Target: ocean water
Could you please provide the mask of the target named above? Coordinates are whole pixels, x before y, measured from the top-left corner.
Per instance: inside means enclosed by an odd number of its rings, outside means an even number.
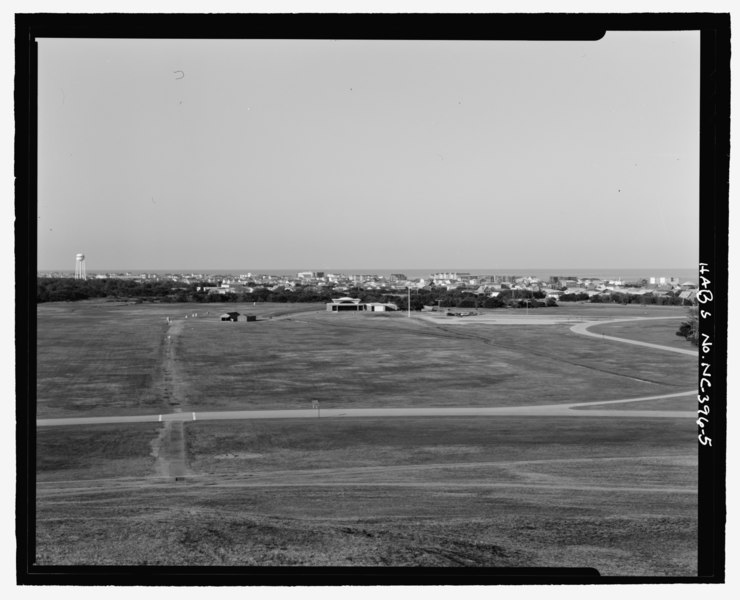
[[[464,267],[457,269],[429,268],[425,269],[384,268],[374,269],[336,269],[319,267],[290,269],[256,269],[252,268],[236,269],[173,269],[169,270],[133,269],[127,271],[133,274],[146,273],[164,274],[169,273],[226,275],[230,274],[236,275],[250,273],[257,275],[294,276],[299,272],[310,271],[348,275],[377,275],[386,277],[393,273],[404,274],[409,279],[429,278],[432,274],[441,272],[464,273],[481,276],[501,275],[532,276],[546,281],[552,276],[594,277],[612,280],[619,279],[626,281],[664,277],[677,277],[681,281],[698,282],[698,266],[692,269],[682,268],[626,268],[622,269],[608,268],[556,268],[497,268],[479,269]],[[106,272],[87,270],[88,275]]]
[[[393,273],[402,273],[410,279],[423,278],[428,278],[435,273],[467,273],[480,276],[502,275],[531,276],[546,280],[551,276],[595,277],[607,279],[618,279],[626,280],[649,279],[653,277],[677,277],[682,281],[698,279],[698,265],[695,269],[668,268],[630,269],[588,269],[568,268],[550,269],[532,268],[510,269],[506,268],[480,269],[469,268],[451,269],[376,269],[360,269],[356,270],[336,269],[304,269],[329,273],[334,273],[365,275],[373,274],[387,276]],[[277,271],[248,271],[246,272],[280,275],[295,275],[300,270],[281,270]]]

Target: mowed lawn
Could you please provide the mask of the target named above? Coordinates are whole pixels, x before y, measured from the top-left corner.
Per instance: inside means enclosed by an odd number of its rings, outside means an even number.
[[[163,358],[168,326],[165,318],[184,320],[196,313],[203,319],[215,319],[227,309],[267,317],[292,311],[315,310],[317,306],[268,304],[254,306],[223,304],[138,304],[115,301],[84,301],[40,304],[37,308],[36,389],[38,418],[77,416],[149,414],[171,410],[166,401],[163,386]]]
[[[691,357],[590,338],[571,332],[568,324],[536,326],[435,323],[396,314],[330,314],[319,305],[137,304],[85,302],[44,304],[38,307],[38,417],[150,414],[170,412],[175,404],[185,411],[309,407],[314,399],[326,407],[494,406],[595,401],[669,393],[695,386],[696,363]],[[680,309],[662,310],[584,304],[562,310],[590,318],[652,314],[681,314]],[[174,365],[166,365],[167,315],[181,322],[182,332],[172,338]],[[257,322],[221,322],[218,317],[226,309],[257,315]],[[659,343],[672,339],[666,332],[672,321],[651,328]],[[537,309],[555,314],[559,309]]]
[[[162,340],[166,327],[165,319],[154,311],[120,303],[76,302],[40,304],[37,310],[37,417],[49,417],[79,415],[151,413],[161,402],[153,390],[160,366]]]
[[[696,456],[695,427],[690,419],[484,418],[323,419],[283,421],[188,422],[185,427],[191,475],[181,483],[122,480],[121,486],[93,488],[82,494],[50,483],[39,487],[37,556],[39,564],[333,565],[392,566],[591,566],[605,575],[694,575],[696,570]],[[79,456],[68,465],[70,478],[111,477],[106,461],[131,455],[127,444],[113,445],[104,451],[90,449],[88,459]],[[45,431],[47,448],[54,438],[71,440],[74,427]],[[47,462],[42,470],[55,482],[64,479],[64,466]],[[84,442],[80,427],[76,441]]]
[[[187,391],[183,410],[306,408],[316,399],[325,407],[501,406],[592,401],[668,393],[691,388],[696,368],[690,357],[645,348],[631,347],[581,336],[570,331],[569,325],[516,326],[436,324],[402,315],[332,314],[317,312],[288,318],[245,323],[223,323],[198,319],[187,322],[178,340],[177,354]]]

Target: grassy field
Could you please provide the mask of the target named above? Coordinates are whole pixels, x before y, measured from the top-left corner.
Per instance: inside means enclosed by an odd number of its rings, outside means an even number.
[[[47,465],[41,472],[55,475],[40,490],[38,526],[38,558],[44,564],[206,564],[235,565],[594,566],[604,574],[693,574],[695,566],[696,507],[695,482],[696,453],[690,421],[621,419],[617,428],[612,421],[554,419],[451,419],[425,418],[388,421],[378,419],[209,423],[187,423],[191,475],[185,483],[173,484],[150,478],[119,478],[113,484],[92,480],[117,474],[93,463],[100,456],[96,449],[70,463],[68,479],[58,465]],[[48,438],[81,440],[74,427],[47,431]],[[89,480],[69,481],[81,475],[80,464],[87,464]]]
[[[327,407],[418,406],[502,406],[537,403],[556,403],[617,398],[675,392],[692,385],[692,358],[649,349],[632,349],[571,333],[568,325],[539,327],[438,325],[397,315],[379,316],[314,313],[289,320],[243,324],[188,322],[182,335],[179,355],[187,366],[188,409],[306,408],[314,398]]]
[[[154,424],[71,426],[38,429],[37,563],[42,564],[90,564],[458,566],[590,566],[612,575],[694,575],[696,567],[696,434],[694,420],[578,417],[432,418],[199,421],[174,425]],[[319,305],[169,305],[94,302],[39,305],[38,312],[38,417],[144,414],[175,411],[265,408],[307,408],[315,398],[325,407],[436,406],[497,406],[595,401],[678,392],[696,386],[696,362],[692,357],[585,337],[571,332],[568,324],[541,326],[502,326],[423,321],[400,314],[327,314]],[[672,307],[622,307],[582,304],[538,311],[594,320],[634,316],[684,314]],[[679,320],[639,325],[602,325],[605,333],[664,344],[686,343],[672,333]],[[639,403],[640,408],[695,408],[695,397]],[[223,323],[217,316],[226,309],[259,316],[256,322]],[[177,482],[162,462],[182,462],[182,480]],[[608,408],[638,408],[617,403]]]
[[[616,318],[659,316],[674,316],[687,317],[687,307],[676,306],[646,305],[633,304],[625,305],[606,303],[574,302],[561,302],[557,307],[539,308],[529,312],[534,315],[565,315],[583,317],[589,320]],[[508,311],[515,314],[523,312],[520,308]],[[494,311],[499,309],[491,309]]]
[[[37,416],[41,418],[77,415],[120,414],[153,414],[169,407],[165,398],[163,365],[168,327],[166,317],[182,320],[197,313],[202,322],[215,319],[227,309],[256,315],[264,319],[283,314],[317,309],[318,305],[263,304],[258,306],[213,304],[138,304],[118,302],[91,301],[87,302],[49,303],[39,305],[37,311]]]
[[[37,355],[37,416],[125,411],[147,413],[161,402],[154,393],[153,387],[157,374],[162,341],[166,326],[165,320],[150,312],[139,311],[133,319],[129,307],[100,303],[53,303],[38,306]]]
[[[644,348],[631,348],[574,334],[567,324],[536,327],[437,324],[396,314],[329,314],[313,307],[313,312],[289,313],[294,309],[306,311],[305,305],[235,306],[236,310],[260,315],[258,322],[221,323],[217,318],[224,306],[71,304],[40,305],[38,345],[38,417],[108,414],[156,414],[177,405],[181,410],[223,410],[269,408],[306,408],[316,398],[326,407],[423,406],[501,406],[528,403],[560,403],[668,393],[695,385],[695,365],[692,358]],[[612,315],[616,310],[582,305],[578,314],[600,318]],[[178,331],[169,342],[166,316],[177,317]],[[661,335],[668,326],[664,323],[654,330]],[[621,315],[634,313],[625,307]]]
[[[57,481],[87,479],[99,477],[113,478],[118,477],[144,477],[151,473],[154,463],[151,442],[157,435],[159,427],[151,424],[131,424],[124,427],[113,425],[98,425],[86,428],[64,427],[58,429],[50,428],[38,428],[36,441],[37,461],[36,469],[38,481]]]

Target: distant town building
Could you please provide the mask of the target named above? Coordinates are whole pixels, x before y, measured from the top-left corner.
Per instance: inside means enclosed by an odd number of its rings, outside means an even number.
[[[205,292],[209,294],[219,294],[224,295],[228,293],[228,289],[217,286],[201,286],[196,288],[197,291],[201,291]]]
[[[439,273],[435,273],[431,275],[431,279],[436,283],[440,282],[441,283],[445,282],[458,281],[458,274],[453,272],[441,272]]]
[[[684,304],[696,304],[696,293],[697,293],[696,289],[687,289],[680,292],[678,297],[682,300]]]

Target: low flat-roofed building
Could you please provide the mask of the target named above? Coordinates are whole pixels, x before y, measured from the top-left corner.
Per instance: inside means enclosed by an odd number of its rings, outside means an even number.
[[[380,303],[377,302],[373,303],[365,303],[366,310],[373,312],[383,312],[394,311],[398,310],[398,305],[391,303]]]
[[[326,311],[331,312],[355,311],[380,312],[394,311],[398,310],[398,305],[391,303],[380,303],[378,302],[364,303],[358,298],[342,297],[344,298],[333,299],[332,302],[326,304]]]
[[[326,310],[332,312],[349,311],[347,310],[355,311],[364,310],[364,305],[360,309],[361,302],[360,298],[343,297],[336,299],[332,299],[332,302],[326,304]]]

